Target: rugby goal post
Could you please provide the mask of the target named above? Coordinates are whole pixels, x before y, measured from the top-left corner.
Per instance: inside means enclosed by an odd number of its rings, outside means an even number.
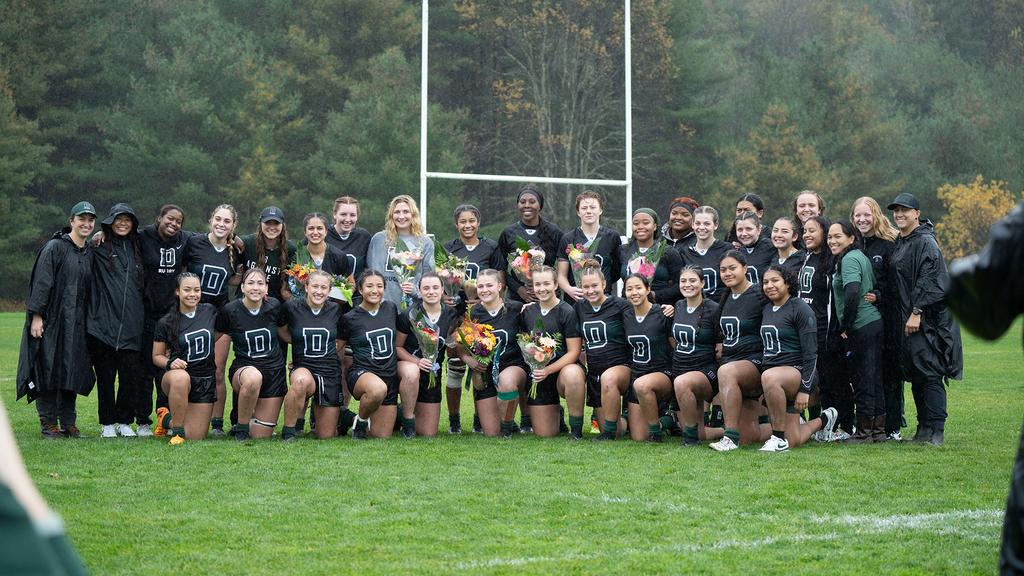
[[[631,235],[632,192],[632,133],[631,110],[631,11],[630,0],[624,0],[624,25],[625,157],[625,180],[545,177],[439,172],[428,171],[427,163],[428,129],[428,74],[429,0],[422,0],[421,75],[420,175],[420,197],[421,219],[425,230],[427,230],[427,183],[430,178],[441,179],[558,184],[603,186],[616,186],[625,188],[625,229],[627,238]]]

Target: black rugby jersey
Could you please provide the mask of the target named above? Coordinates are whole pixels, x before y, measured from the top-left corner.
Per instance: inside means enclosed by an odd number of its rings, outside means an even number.
[[[343,238],[333,226],[328,226],[326,241],[329,245],[340,250],[348,261],[351,272],[355,278],[365,269],[367,252],[372,236],[367,230],[357,227],[347,236]]]
[[[827,248],[823,248],[819,253],[807,254],[804,263],[799,272],[800,292],[799,296],[814,310],[819,341],[824,341],[830,329],[830,323],[836,323],[834,308],[832,301],[831,272],[833,261],[831,254],[826,252]]]
[[[476,279],[480,271],[487,269],[501,270],[502,262],[498,249],[497,242],[488,238],[480,237],[477,245],[471,249],[464,244],[460,238],[456,238],[444,244],[444,249],[450,254],[468,261],[466,272],[466,279]]]
[[[681,245],[680,251],[684,265],[693,265],[701,268],[704,281],[703,296],[718,302],[728,288],[720,282],[719,269],[721,260],[727,252],[734,248],[730,243],[717,240],[703,253],[699,252],[695,244],[685,246]]]
[[[801,298],[789,298],[780,308],[770,302],[764,307],[760,331],[763,348],[763,369],[778,366],[791,366],[799,369],[801,373],[801,391],[810,393],[812,378],[816,366],[817,346],[817,335],[814,314],[808,305]]]
[[[762,345],[759,331],[764,307],[767,302],[760,285],[754,283],[741,295],[728,294],[720,312],[720,326],[723,342],[722,364],[735,360],[762,356]]]
[[[199,303],[192,317],[181,314],[176,308],[160,319],[156,325],[153,338],[155,342],[164,342],[167,346],[169,359],[183,359],[188,365],[186,370],[191,377],[198,378],[213,377],[215,373],[214,343],[218,314],[217,308],[213,304]],[[170,334],[174,315],[179,315],[176,335]],[[153,363],[149,357],[148,362]]]
[[[574,306],[586,356],[588,369],[601,371],[615,365],[627,365],[631,358],[631,351],[625,333],[623,323],[623,314],[633,309],[625,299],[615,296],[609,296],[596,311],[585,299],[576,302]]]
[[[771,264],[782,266],[783,268],[793,270],[798,275],[806,257],[806,252],[803,250],[797,250],[784,260],[781,263],[777,253]]]
[[[280,298],[284,281],[283,277],[284,263],[291,263],[295,261],[296,244],[289,240],[287,250],[287,257],[283,263],[280,247],[265,250],[266,261],[262,268],[267,275],[269,297]],[[243,268],[245,270],[257,267],[257,258],[256,233],[242,237],[244,248],[241,259]]]
[[[772,245],[771,241],[761,237],[752,247],[742,246],[740,250],[746,258],[747,262],[747,278],[753,284],[760,286],[763,275],[770,265],[777,261],[778,253],[777,249]]]
[[[606,294],[612,294],[616,283],[620,280],[621,266],[621,238],[618,232],[604,226],[600,226],[596,237],[586,250],[601,264],[601,269],[606,281]],[[557,261],[569,263],[567,249],[578,244],[586,246],[588,239],[580,227],[577,227],[571,231],[564,234],[559,243]],[[575,287],[575,279],[570,267],[568,279],[570,285]]]
[[[154,225],[150,224],[142,228],[139,233],[139,247],[145,278],[143,297],[144,307],[148,317],[159,314],[161,316],[177,303],[175,292],[178,274],[182,272],[185,263],[183,256],[187,239],[192,233],[179,230],[177,234],[166,240],[162,238]]]
[[[680,297],[678,281],[680,272],[683,266],[682,258],[678,250],[670,246],[666,246],[664,254],[658,262],[654,276],[651,280],[651,290],[655,292],[656,304],[674,304]],[[631,241],[620,248],[621,260],[621,276],[624,280],[630,275],[629,262],[635,255],[639,254],[635,241]],[[650,254],[655,248],[658,241],[646,252]]]
[[[580,338],[577,316],[572,306],[565,302],[560,301],[553,307],[543,314],[540,303],[535,303],[523,307],[520,316],[520,332],[532,332],[539,318],[543,327],[543,331],[553,335],[557,332],[561,334],[555,354],[551,362],[558,360],[567,352],[567,338]]]
[[[282,365],[284,360],[276,332],[281,311],[280,301],[269,296],[261,305],[256,315],[249,311],[242,299],[231,301],[222,308],[217,319],[217,331],[231,336],[234,355],[234,362],[241,366],[252,365],[262,369],[275,369]]]
[[[339,338],[342,310],[339,304],[329,301],[325,302],[319,312],[315,313],[304,299],[295,298],[284,303],[278,319],[278,325],[287,327],[291,337],[292,355],[294,367],[304,367],[315,373],[325,377],[336,376],[339,372],[339,360],[336,342]]]
[[[673,372],[678,374],[701,368],[707,365],[716,363],[715,346],[718,339],[720,308],[717,302],[704,298],[701,305],[692,311],[688,309],[686,299],[676,302],[672,330],[676,344],[673,355]]]
[[[353,269],[351,261],[344,252],[328,243],[322,261],[318,263],[310,257],[309,264],[315,268],[329,273],[336,276],[346,277],[353,274]]]
[[[522,354],[515,338],[520,329],[520,322],[519,318],[522,308],[522,303],[514,300],[506,300],[493,316],[481,303],[474,304],[469,311],[471,320],[478,323],[490,325],[497,340],[495,360],[503,367],[514,365],[523,365]]]
[[[211,303],[218,306],[222,306],[228,301],[228,280],[234,273],[236,267],[241,264],[241,257],[230,244],[219,250],[211,244],[207,234],[197,234],[188,237],[183,256],[187,270],[198,275],[200,279],[203,303]]]
[[[436,323],[432,324],[424,309],[423,313],[424,319],[438,333],[438,355],[435,361],[441,365],[447,355],[447,345],[449,341],[449,337],[461,321],[461,316],[456,309],[442,303],[439,317]],[[405,314],[409,324],[410,330],[405,341],[404,349],[414,356],[421,357],[417,338],[413,333],[412,328],[421,309],[419,305],[409,306]]]
[[[516,237],[521,238],[532,246],[542,249],[545,254],[544,265],[555,267],[559,242],[563,233],[557,225],[541,218],[537,226],[533,227],[526,225],[520,221],[506,228],[499,237],[498,246],[501,268],[505,272],[509,298],[519,301],[518,288],[523,285],[516,276],[508,271],[509,256],[516,252]]]
[[[672,352],[669,340],[672,333],[673,318],[665,316],[658,305],[653,305],[642,321],[638,321],[632,305],[623,313],[623,323],[626,336],[632,350],[632,355],[630,365],[632,378],[635,378],[658,371],[667,371],[671,370]]]
[[[344,315],[338,339],[345,341],[353,350],[353,369],[366,369],[386,381],[397,376],[396,332],[410,333],[408,322],[393,302],[382,301],[376,313],[372,314],[361,306],[356,306]]]

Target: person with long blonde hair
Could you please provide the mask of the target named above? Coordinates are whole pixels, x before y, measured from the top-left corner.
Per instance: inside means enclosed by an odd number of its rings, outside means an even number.
[[[408,303],[412,296],[416,294],[416,287],[423,272],[434,270],[434,242],[426,235],[421,222],[420,213],[416,204],[412,197],[403,194],[393,198],[388,206],[383,230],[372,236],[367,252],[367,268],[383,271],[386,283],[384,300],[400,305],[404,300]],[[415,276],[411,281],[399,282],[394,271],[396,254],[406,253],[411,253],[414,257]]]
[[[883,371],[882,378],[886,412],[885,432],[890,439],[901,440],[900,429],[906,425],[903,418],[903,386],[899,363],[900,349],[900,332],[902,328],[893,305],[897,301],[887,280],[889,276],[890,259],[894,249],[898,231],[885,214],[875,199],[865,196],[855,200],[851,209],[850,219],[863,236],[862,252],[870,259],[876,283],[874,290],[864,298],[875,304],[883,318]]]

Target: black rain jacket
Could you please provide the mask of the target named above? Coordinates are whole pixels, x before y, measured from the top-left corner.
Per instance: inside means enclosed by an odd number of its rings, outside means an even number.
[[[141,350],[141,340],[145,318],[143,303],[144,273],[138,250],[138,218],[127,204],[120,203],[114,205],[101,224],[104,237],[103,242],[92,250],[92,265],[93,285],[89,302],[87,327],[89,334],[115,350]],[[115,218],[122,214],[128,214],[133,220],[133,229],[126,238],[117,237],[113,232],[111,226]]]
[[[86,344],[86,320],[91,280],[91,249],[89,245],[79,249],[69,237],[70,228],[65,228],[53,236],[38,253],[32,272],[26,305],[27,311],[20,350],[16,384],[18,399],[27,396],[30,403],[42,392],[66,390],[85,395],[90,393],[95,381]],[[39,314],[44,320],[43,338],[31,338],[30,329],[33,314]]]
[[[895,320],[901,328],[908,319],[914,307],[922,308],[921,331],[926,345],[918,345],[909,341],[916,335],[901,336],[904,378],[908,380],[909,362],[917,371],[960,381],[963,370],[962,342],[959,327],[945,305],[946,288],[949,282],[946,266],[934,235],[934,226],[926,219],[922,219],[920,224],[910,235],[898,237],[890,261],[890,288],[895,297]]]

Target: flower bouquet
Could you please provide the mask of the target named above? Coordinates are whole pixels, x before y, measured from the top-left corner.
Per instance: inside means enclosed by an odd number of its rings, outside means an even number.
[[[645,254],[641,254],[639,250],[633,254],[627,264],[627,268],[630,274],[640,274],[650,280],[654,278],[659,261],[665,253],[667,243],[663,240],[658,240],[656,244],[649,249]]]
[[[530,245],[526,240],[516,237],[516,250],[508,255],[508,271],[513,274],[524,284],[529,286],[532,278],[532,272],[544,264],[545,252],[541,249]]]
[[[353,303],[354,286],[349,278],[338,275],[333,277],[332,286],[329,296],[330,298],[344,301],[351,307]]]
[[[594,255],[588,251],[592,243],[591,241],[586,244],[578,243],[567,247],[566,252],[574,280],[574,286],[578,288],[582,286],[582,275],[585,264],[588,260],[594,260]]]
[[[517,339],[524,360],[531,369],[531,381],[534,372],[544,368],[554,359],[561,337],[561,333],[550,334],[543,331],[543,325],[538,317],[532,331],[518,334]],[[531,387],[530,398],[536,398],[537,385]]]
[[[433,327],[420,308],[417,313],[412,325],[412,329],[417,341],[421,357],[430,361],[432,365],[429,375],[428,389],[433,389],[436,385],[436,373],[440,369],[440,365],[436,362],[438,355],[438,348],[439,338],[436,325]]]
[[[497,339],[491,325],[478,323],[471,320],[468,314],[456,331],[456,337],[458,341],[474,359],[482,364],[492,364],[497,346]],[[483,388],[482,378],[479,373],[472,372],[473,387],[479,390]],[[491,368],[496,368],[496,361]]]
[[[401,239],[396,239],[395,251],[391,255],[389,259],[389,264],[396,277],[399,284],[414,280],[415,278],[418,264],[423,260],[422,248],[412,249]],[[411,302],[411,297],[404,293],[401,305],[401,310],[406,310]]]
[[[283,272],[286,276],[289,290],[294,297],[304,299],[305,297],[305,284],[309,274],[316,269],[304,245],[300,244],[297,249],[295,262]]]
[[[453,299],[457,299],[460,291],[464,285],[466,273],[468,266],[468,259],[463,259],[448,253],[442,246],[435,246],[435,270],[441,280],[445,295]]]

